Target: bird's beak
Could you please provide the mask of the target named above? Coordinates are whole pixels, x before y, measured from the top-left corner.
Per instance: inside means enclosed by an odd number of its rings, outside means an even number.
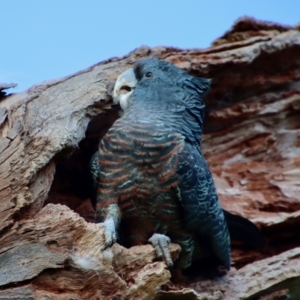
[[[113,92],[113,99],[115,104],[121,103],[120,104],[123,110],[127,109],[128,103],[128,98],[131,94],[137,83],[137,80],[134,73],[133,69],[132,68],[125,71],[119,75],[115,84]]]

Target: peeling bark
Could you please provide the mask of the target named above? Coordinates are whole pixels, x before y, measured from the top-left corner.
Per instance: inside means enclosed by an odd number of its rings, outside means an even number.
[[[37,85],[22,93],[7,95],[2,91],[14,85],[0,85],[0,299],[237,299],[299,299],[300,273],[300,184],[300,29],[245,18],[240,20],[207,50],[182,50],[164,47],[150,48],[142,47],[123,57],[110,59],[67,77]],[[135,60],[147,56],[165,59],[195,75],[213,78],[212,88],[206,98],[207,112],[202,150],[213,173],[222,205],[225,209],[250,219],[262,229],[268,240],[268,249],[258,252],[233,244],[233,268],[226,276],[212,280],[201,280],[181,286],[170,283],[170,273],[165,264],[155,260],[154,247],[147,245],[127,249],[117,244],[103,251],[103,229],[94,223],[94,210],[88,198],[87,163],[101,137],[118,117],[117,108],[112,105],[108,90],[119,73],[130,67]],[[180,247],[172,244],[170,248],[174,260],[179,255]]]

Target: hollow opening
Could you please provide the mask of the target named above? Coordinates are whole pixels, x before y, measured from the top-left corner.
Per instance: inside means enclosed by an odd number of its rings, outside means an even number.
[[[57,204],[64,204],[84,218],[88,222],[95,222],[94,202],[93,204],[90,199],[91,191],[91,183],[89,169],[89,164],[91,157],[96,151],[100,140],[112,125],[119,117],[119,107],[114,105],[111,109],[99,114],[92,118],[87,128],[85,138],[81,141],[76,149],[64,149],[54,157],[56,165],[56,172],[47,198],[44,204],[44,206],[50,203]]]

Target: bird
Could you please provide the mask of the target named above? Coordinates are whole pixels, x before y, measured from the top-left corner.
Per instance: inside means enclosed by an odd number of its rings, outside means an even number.
[[[129,247],[151,243],[155,249],[158,258],[163,258],[169,267],[180,272],[189,268],[198,258],[201,248],[206,247],[213,255],[216,265],[229,271],[231,263],[231,245],[230,232],[237,236],[243,236],[240,231],[254,237],[254,244],[262,245],[264,241],[257,227],[248,220],[234,215],[222,209],[211,172],[201,150],[201,140],[205,111],[204,97],[210,87],[210,79],[193,76],[171,63],[164,60],[153,58],[144,58],[134,63],[133,67],[125,71],[118,76],[113,92],[114,103],[119,104],[122,110],[121,116],[112,126],[100,141],[98,150],[91,159],[90,167],[96,204],[96,222],[104,227],[105,243],[103,250],[119,240]],[[173,263],[168,247],[170,242],[179,244],[181,248],[179,258]]]

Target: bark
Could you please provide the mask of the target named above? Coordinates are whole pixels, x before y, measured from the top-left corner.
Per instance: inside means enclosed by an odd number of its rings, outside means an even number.
[[[22,93],[14,94],[3,93],[13,84],[0,84],[0,288],[0,299],[223,299],[300,299],[300,247],[300,126],[300,27],[290,27],[243,18],[209,48],[202,50],[182,50],[164,47],[150,48],[142,47],[123,57],[110,59],[67,77],[37,85]],[[170,273],[164,262],[156,261],[153,246],[147,245],[127,249],[117,244],[103,251],[103,229],[94,223],[94,210],[88,198],[87,164],[101,137],[118,117],[117,108],[113,106],[109,95],[112,84],[120,72],[130,67],[135,60],[148,56],[165,59],[195,75],[213,78],[212,88],[206,98],[207,112],[202,150],[212,171],[223,208],[248,218],[261,228],[269,242],[266,251],[255,251],[233,244],[233,263],[231,271],[224,277],[211,280],[202,280],[184,285],[170,283]],[[169,248],[175,260],[181,248],[173,243]]]

